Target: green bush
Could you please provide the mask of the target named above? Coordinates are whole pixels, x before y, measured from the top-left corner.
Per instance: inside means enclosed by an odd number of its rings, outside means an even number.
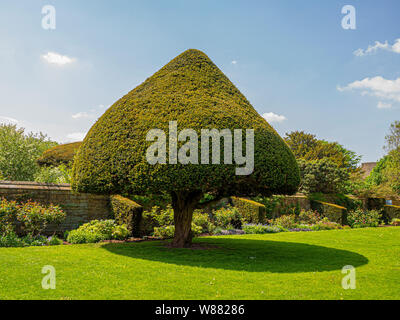
[[[322,216],[326,217],[331,221],[336,223],[340,223],[344,225],[347,224],[347,219],[348,213],[346,208],[335,204],[319,201],[311,201],[311,208],[314,210],[318,211]]]
[[[126,225],[131,234],[135,236],[140,236],[140,224],[142,219],[143,207],[131,200],[118,195],[111,196],[111,206],[115,221],[121,225]]]
[[[71,182],[71,168],[67,167],[67,166],[63,164],[56,167],[41,167],[40,169],[35,176],[34,179],[37,182],[44,183],[61,184],[65,183],[67,184]]]
[[[351,211],[348,215],[348,223],[352,228],[356,228],[375,227],[379,226],[380,221],[382,217],[382,215],[379,211],[373,210],[365,210],[357,209],[359,210]]]
[[[292,214],[293,215],[284,215],[274,220],[273,221],[273,225],[282,227],[286,229],[292,229],[296,228],[297,224],[296,219],[296,215]]]
[[[256,224],[245,224],[243,227],[243,231],[247,234],[262,234],[273,233],[277,233],[285,231],[285,229],[281,227],[275,225],[275,226],[266,225]]]
[[[15,231],[15,223],[17,220],[17,216],[18,206],[16,202],[14,201],[9,201],[4,198],[0,198],[0,235],[2,235],[10,233],[14,231]]]
[[[15,232],[10,232],[6,234],[0,235],[0,247],[21,247],[38,246],[51,245],[49,246],[60,245],[64,243],[59,239],[55,236],[51,237],[48,239],[43,236],[37,236],[27,235],[23,237],[19,237]]]
[[[302,210],[299,215],[298,218],[301,224],[302,223],[309,225],[312,225],[317,223],[321,221],[324,218],[316,211],[308,210],[310,211]]]
[[[237,208],[239,212],[242,217],[242,220],[246,223],[263,224],[266,220],[266,209],[264,205],[260,203],[247,199],[235,197],[231,197],[233,205]]]
[[[158,238],[165,239],[170,239],[174,237],[175,227],[172,225],[168,225],[170,226],[155,227],[153,236]],[[202,232],[202,227],[192,223],[192,232],[193,236],[197,236],[201,234]]]
[[[62,245],[63,243],[63,241],[56,236],[54,235],[55,236],[51,236],[48,240],[48,244],[52,246]]]
[[[62,211],[60,207],[52,205],[46,206],[41,205],[35,202],[28,202],[22,204],[18,206],[17,215],[17,219],[22,225],[22,229],[25,234],[29,234],[33,236],[40,235],[42,231],[46,228],[48,224],[54,224],[58,225],[66,218],[66,214]]]
[[[311,228],[314,231],[333,230],[342,229],[343,227],[339,224],[328,220],[328,218],[323,218],[323,219],[315,224],[312,225]]]
[[[307,161],[300,159],[298,160],[301,176],[301,184],[300,191],[308,194],[311,193],[339,193],[343,190],[346,183],[349,179],[349,171],[343,168],[338,168],[329,158],[324,158],[320,160]]]
[[[400,206],[392,205],[385,205],[384,208],[385,217],[387,221],[385,222],[389,222],[396,218],[400,219]]]
[[[5,234],[0,234],[0,247],[23,247],[26,245],[25,244],[22,239],[18,237],[16,233],[11,231]]]
[[[193,216],[193,220],[192,220],[194,225],[201,227],[201,233],[213,233],[214,229],[215,229],[215,225],[210,221],[209,216],[207,213],[203,213],[203,212],[199,210],[195,210]]]
[[[83,225],[77,229],[69,232],[67,238],[68,242],[73,244],[90,243],[94,243],[106,240],[122,240],[127,239],[130,233],[125,225],[117,225],[114,220],[93,220]]]
[[[242,225],[242,217],[240,214],[238,209],[233,207],[229,206],[225,208],[221,208],[212,212],[212,220],[215,226],[224,229],[240,229]]]

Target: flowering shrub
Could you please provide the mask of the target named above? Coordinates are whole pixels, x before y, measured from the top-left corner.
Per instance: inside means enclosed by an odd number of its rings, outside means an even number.
[[[365,211],[361,209],[358,209],[350,212],[347,217],[349,225],[353,228],[354,228],[377,227],[382,216],[379,212],[375,210]]]
[[[278,218],[273,221],[273,224],[288,229],[296,228],[297,224],[296,219],[296,215],[292,214],[293,215],[284,215]]]
[[[129,231],[125,225],[117,225],[114,220],[93,220],[83,225],[77,229],[69,232],[67,237],[67,241],[73,244],[90,243],[94,243],[106,240],[121,240],[125,239],[130,235]]]
[[[321,221],[322,220],[322,216],[316,211],[308,211],[302,210],[299,215],[298,218],[299,221],[304,224],[312,225],[317,223]]]
[[[212,215],[215,226],[225,229],[240,229],[242,224],[241,221],[242,218],[237,208],[232,207],[228,206],[227,208],[221,208],[217,210],[213,211]]]
[[[323,218],[322,220],[311,226],[311,228],[313,231],[330,230],[342,229],[343,228],[340,224],[333,222],[329,221],[328,218]]]
[[[21,204],[18,204],[14,201],[9,201],[5,199],[0,199],[0,235],[6,235],[15,232],[15,226],[17,222],[21,223],[22,231],[25,235],[29,235],[33,237],[39,236],[49,223],[59,224],[67,217],[60,207],[52,205],[44,206],[34,202],[29,202]]]
[[[1,199],[0,200],[0,235],[3,235],[8,234],[14,231],[14,224],[15,224],[18,207],[17,203],[14,201],[9,201],[3,198]]]
[[[18,206],[17,213],[16,211],[17,220],[22,223],[24,231],[28,234],[35,236],[39,235],[45,229],[48,224],[59,224],[65,219],[66,215],[59,206],[50,205],[46,207],[34,202],[28,202]]]

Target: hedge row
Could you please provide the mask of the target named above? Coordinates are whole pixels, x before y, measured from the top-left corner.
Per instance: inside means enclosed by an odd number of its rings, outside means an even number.
[[[231,197],[232,205],[237,208],[242,217],[246,223],[263,224],[266,222],[266,208],[263,204],[250,200],[242,198],[235,197]]]
[[[133,236],[140,236],[140,226],[142,218],[143,207],[131,200],[123,197],[119,195],[115,195],[111,197],[111,206],[115,221],[119,224],[125,224],[130,232],[131,232]]]
[[[38,166],[58,166],[64,164],[70,166],[72,163],[75,155],[77,151],[81,146],[82,142],[71,143],[67,144],[59,145],[48,150],[44,152],[42,156],[37,160]]]
[[[334,204],[329,203],[320,201],[311,201],[311,206],[312,210],[317,210],[320,214],[329,219],[329,221],[345,225],[347,224],[347,210],[345,207]]]
[[[400,206],[392,205],[385,205],[384,207],[384,211],[385,215],[388,220],[388,222],[392,221],[395,218],[400,219]]]

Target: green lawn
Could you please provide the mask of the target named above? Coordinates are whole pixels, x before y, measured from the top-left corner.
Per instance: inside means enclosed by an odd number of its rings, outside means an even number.
[[[206,250],[169,249],[161,242],[149,242],[126,244],[105,244],[23,248],[0,248],[0,299],[400,299],[400,228],[376,228],[368,229],[258,235],[200,238],[194,242],[218,247]],[[57,290],[45,290],[41,288],[42,277],[41,270],[44,265],[53,265],[57,272]],[[346,265],[356,266],[357,290],[345,290],[341,287],[342,269]]]

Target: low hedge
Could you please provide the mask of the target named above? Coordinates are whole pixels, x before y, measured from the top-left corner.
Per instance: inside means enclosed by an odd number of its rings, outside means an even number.
[[[43,167],[54,166],[58,166],[62,164],[69,166],[72,164],[75,155],[83,142],[76,142],[74,143],[65,144],[56,146],[50,149],[45,151],[42,155],[37,161],[38,165]]]
[[[232,205],[237,208],[245,223],[258,224],[264,224],[266,221],[266,207],[262,204],[248,199],[235,197],[231,197]]]
[[[384,216],[389,220],[386,222],[390,222],[394,219],[400,219],[400,206],[394,205],[385,205],[384,208]]]
[[[140,224],[142,219],[143,207],[131,200],[127,198],[123,197],[119,195],[115,195],[110,198],[112,213],[113,211],[115,221],[121,225],[125,224],[133,236],[140,236]]]
[[[312,210],[317,210],[320,214],[329,219],[329,221],[342,224],[342,225],[346,225],[347,223],[347,210],[345,207],[334,204],[321,201],[317,201],[313,200],[315,201],[311,201],[311,206]]]

